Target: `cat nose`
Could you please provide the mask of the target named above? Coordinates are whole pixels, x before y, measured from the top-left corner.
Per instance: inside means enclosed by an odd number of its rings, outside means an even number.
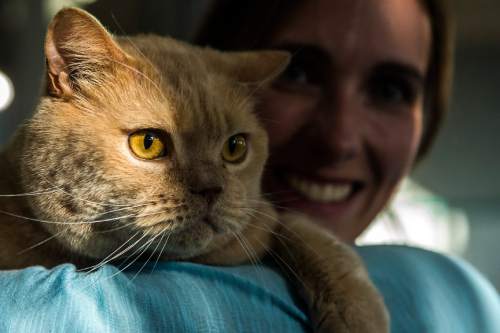
[[[222,186],[212,186],[214,187],[210,187],[198,189],[190,189],[190,192],[195,195],[198,195],[204,197],[207,201],[210,206],[217,198],[222,192],[223,190]]]

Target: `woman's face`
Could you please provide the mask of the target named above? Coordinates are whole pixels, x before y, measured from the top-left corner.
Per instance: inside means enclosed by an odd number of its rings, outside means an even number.
[[[264,97],[259,110],[270,136],[271,153],[264,184],[266,192],[279,208],[297,210],[313,217],[346,241],[353,241],[385,206],[400,181],[410,170],[415,158],[422,133],[424,88],[431,43],[430,21],[417,0],[315,0],[305,2],[274,34],[268,47],[288,49],[295,55],[288,69]]]

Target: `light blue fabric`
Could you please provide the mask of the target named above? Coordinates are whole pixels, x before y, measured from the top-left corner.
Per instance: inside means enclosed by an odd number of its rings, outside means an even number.
[[[121,273],[115,267],[107,266],[92,274],[77,273],[72,265],[62,265],[50,270],[39,267],[33,267],[21,270],[0,272],[0,332],[24,333],[53,332],[120,332],[308,332],[307,319],[283,278],[270,268],[246,266],[221,268],[185,263],[160,263],[154,267],[150,264],[138,275],[140,265]],[[492,286],[471,267],[460,260],[413,248],[394,246],[372,246],[357,248],[365,261],[372,277],[383,294],[391,313],[393,332],[487,333],[500,332],[500,299]]]
[[[0,332],[18,333],[77,332],[93,333],[110,332],[117,333],[140,332],[303,332],[307,327],[307,317],[296,307],[284,279],[269,268],[248,266],[219,268],[188,263],[158,263],[152,272],[152,265],[147,266],[142,273],[135,275],[141,266],[136,266],[124,273],[112,266],[106,266],[95,273],[89,274],[75,272],[74,266],[67,264],[48,270],[41,267],[34,267],[18,271],[7,271],[0,273]]]
[[[363,258],[372,279],[383,295],[391,316],[391,322],[392,332],[402,332],[415,333],[419,332],[434,333],[500,333],[500,298],[498,293],[490,283],[476,270],[463,260],[412,247],[400,246],[368,246],[357,248],[358,252]]]

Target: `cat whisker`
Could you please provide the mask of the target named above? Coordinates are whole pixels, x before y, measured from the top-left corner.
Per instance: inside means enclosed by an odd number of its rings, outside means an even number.
[[[124,203],[98,202],[83,198],[74,195],[66,190],[61,186],[54,185],[50,188],[55,192],[50,192],[52,193],[56,192],[60,192],[65,194],[76,200],[80,201],[85,202],[99,206],[119,207],[121,208],[134,207],[129,203]],[[145,200],[147,201],[137,202],[134,204],[151,204],[156,203],[161,201],[159,200]],[[163,200],[172,199],[178,199],[175,195],[164,196],[163,194],[162,198]],[[39,175],[49,184],[53,184],[47,178],[42,175]],[[43,191],[49,191],[47,190],[36,191],[31,193],[37,193]]]
[[[160,201],[149,201],[151,202],[146,202],[135,205],[131,205],[115,209],[103,212],[101,215],[105,215],[107,214],[114,213],[125,210],[137,208],[150,206],[154,204],[156,204]],[[171,208],[175,208],[175,205],[174,207]]]
[[[121,34],[119,37],[126,39],[136,52],[140,54],[144,59],[146,61],[150,63],[152,62],[145,56],[145,55],[135,44],[132,40],[126,33],[116,18],[114,14],[111,14],[112,18],[117,27],[120,29],[121,33]]]
[[[110,262],[119,258],[124,254],[135,246],[141,241],[148,237],[150,233],[145,232],[138,240],[119,253],[115,254],[116,252],[137,235],[142,231],[139,231],[136,233],[123,244],[99,263],[100,264],[94,265],[97,266],[89,271],[91,272],[97,270],[101,267]],[[121,273],[130,266],[134,262],[139,259],[142,255],[149,247],[160,235],[164,235],[164,233],[159,233],[152,238],[146,241],[146,243],[142,245],[131,254],[123,261],[124,263],[138,252],[143,250],[133,261],[120,271]]]
[[[2,214],[21,219],[31,221],[49,224],[69,225],[82,224],[95,224],[109,222],[117,221],[121,219],[146,217],[159,214],[167,212],[165,210],[144,214],[132,214],[115,217],[103,219],[86,221],[74,221],[70,222],[54,221],[45,220],[34,218],[29,217],[1,210],[0,209],[0,214]]]
[[[54,185],[53,187],[55,192],[58,192],[63,193],[67,195],[76,200],[80,201],[85,202],[99,206],[104,206],[121,207],[125,207],[129,205],[127,204],[117,204],[105,203],[97,202],[90,200],[78,197],[67,191],[61,186]],[[49,184],[53,185],[51,181],[47,179],[44,175],[40,175],[40,177],[44,178],[45,182]]]
[[[299,282],[303,285],[305,284],[300,277],[286,261],[283,257],[282,257],[275,251],[271,248],[267,247],[266,252],[270,255],[276,260],[280,263],[285,266],[285,267],[295,278]],[[290,241],[292,240],[281,233],[269,230],[286,249],[288,245],[284,240]],[[283,223],[277,219],[272,219],[286,228],[291,232],[292,232],[307,246],[309,246],[315,253],[315,250],[297,234],[295,233]],[[265,229],[265,225],[258,226],[254,225],[250,221],[250,225],[255,228]],[[241,208],[244,209],[250,209],[253,213],[263,214],[263,213],[252,208]],[[260,244],[265,247],[265,244],[257,238],[253,239]],[[256,216],[249,212],[246,213],[250,216]],[[267,214],[264,214],[269,218],[271,217]]]
[[[127,223],[126,223],[117,227],[112,228],[110,229],[94,231],[93,232],[97,234],[103,234],[108,233],[127,228],[136,224],[136,221],[132,221]]]
[[[150,272],[152,273],[156,267],[163,253],[172,233],[171,230],[169,233],[168,231],[167,237],[162,247],[162,248],[158,254],[157,258],[156,259],[155,263],[152,268]],[[161,240],[160,238],[160,244],[163,238],[163,235]]]
[[[247,207],[257,209],[268,206],[271,204],[271,206],[279,211],[287,211],[287,212],[300,214],[300,212],[291,208],[284,206],[279,205],[268,200],[250,200],[252,199],[246,201],[251,205],[244,206]]]
[[[132,225],[136,224],[136,221],[132,221],[117,227],[105,230],[99,231],[93,231],[96,233],[107,233],[126,228]],[[161,210],[159,211],[146,214],[140,214],[133,216],[130,217],[132,218],[145,217],[157,215],[167,212],[167,210]]]
[[[104,277],[99,281],[95,281],[96,284],[103,281],[103,280],[107,280],[112,278],[117,275],[122,273],[136,261],[141,256],[143,252],[142,252],[133,260],[123,268],[122,269],[119,265],[118,267],[118,271],[108,276]],[[130,255],[126,258],[124,262],[145,247],[146,247],[146,250],[156,237],[155,237],[149,240],[148,240],[148,241],[136,250]],[[131,246],[134,246],[137,242],[142,240],[143,239],[149,235],[146,232],[144,235],[140,237],[138,241],[132,245]],[[91,273],[94,272],[105,265],[105,263],[101,265],[100,264],[97,268],[90,271],[87,273]],[[89,284],[88,287],[92,287],[92,284]],[[127,249],[127,250],[131,248],[130,246]],[[113,260],[117,258],[116,256]],[[108,262],[110,261],[112,260],[108,260]]]
[[[252,202],[253,202],[257,204],[267,204],[271,203],[274,208],[277,208],[281,210],[293,213],[297,213],[297,211],[292,208],[280,205],[279,204],[279,203],[292,202],[299,201],[298,199],[282,200],[272,200],[268,199],[264,200],[260,199],[248,199],[245,201]]]
[[[299,275],[295,271],[291,265],[286,262],[286,260],[275,251],[271,248],[267,248],[266,253],[268,253],[275,261],[275,262],[283,267],[282,271],[285,272],[287,271],[291,273],[298,283],[299,282],[302,286],[307,286],[307,285]],[[255,239],[257,242],[263,246],[266,246],[260,240],[256,239]],[[284,246],[285,244],[281,239],[278,239]]]
[[[250,261],[252,265],[257,266],[260,262],[260,260],[253,249],[246,241],[242,235],[236,232],[230,231],[231,234],[237,239],[245,253],[246,253],[247,257]]]
[[[259,195],[266,198],[271,197],[272,197],[276,195],[283,194],[292,194],[296,193],[295,191],[291,190],[282,190],[280,191],[264,192]],[[292,199],[295,200],[300,200],[298,199]],[[292,200],[291,198],[290,200]]]
[[[118,258],[139,243],[143,239],[147,236],[144,235],[138,239],[132,244],[125,249],[118,253],[117,252],[121,249],[128,243],[134,239],[137,235],[142,232],[138,231],[128,239],[128,240],[124,242],[112,252],[98,263],[98,264],[82,268],[76,271],[80,271],[90,273],[97,271],[98,269],[102,267],[106,264]]]
[[[114,15],[115,14],[112,14],[112,18],[115,23],[119,29],[120,29],[122,34],[120,37],[125,38],[127,41],[137,53],[141,55],[143,61],[146,61],[156,73],[157,74],[159,79],[161,80],[162,76],[154,65],[151,61],[140,49],[125,32]]]
[[[35,248],[44,244],[60,235],[66,231],[67,230],[62,230],[33,245],[23,250],[18,252],[17,255],[20,255],[25,253]],[[107,230],[103,231],[97,231],[94,233],[103,233],[112,232],[121,229],[123,229],[135,224],[135,221],[132,221],[121,226]],[[132,238],[136,235],[142,231],[138,231]],[[157,213],[161,214],[163,211],[159,212]],[[126,244],[126,242],[122,245]],[[118,249],[121,248],[120,246]]]
[[[15,197],[19,197],[36,196],[41,195],[52,194],[56,192],[56,190],[39,190],[41,191],[28,192],[24,193],[8,194],[0,194],[0,198]]]
[[[58,232],[35,244],[18,252],[17,255],[21,255],[42,245],[46,243],[55,238],[64,232],[66,230],[62,230]]]
[[[150,255],[144,263],[132,278],[131,281],[133,281],[140,273],[149,262],[158,249],[159,245],[160,246],[163,239],[165,235],[165,232],[163,232],[159,234],[154,237],[153,239],[155,239],[159,236],[158,235],[161,235],[161,237],[153,251],[152,250]],[[149,249],[149,246],[148,247]]]
[[[320,256],[320,254],[316,251],[312,245],[307,242],[296,232],[280,219],[276,217],[272,216],[257,209],[249,207],[240,207],[240,209],[246,209],[270,219],[278,224],[289,232],[296,236],[298,240],[299,240],[313,252]],[[282,242],[281,238],[278,239]],[[284,242],[283,245],[287,245]]]
[[[251,217],[250,221],[248,223],[249,226],[253,228],[262,230],[270,233],[277,237],[279,237],[287,240],[291,240],[291,239],[277,232],[270,227],[263,224],[260,225],[252,221],[252,218],[255,219],[257,219],[257,217],[250,212],[246,212],[246,215],[250,217]]]
[[[124,267],[118,266],[119,270],[119,271],[112,275],[107,278],[111,278],[123,272],[128,268],[134,264],[149,248],[149,247],[162,233],[155,235],[154,237],[150,239],[144,244],[137,249],[124,260],[124,264],[125,263],[132,257],[137,253],[138,253],[136,257],[132,260]]]

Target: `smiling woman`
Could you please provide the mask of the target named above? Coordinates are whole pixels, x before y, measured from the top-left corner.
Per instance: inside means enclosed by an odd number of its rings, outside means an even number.
[[[447,53],[447,43],[432,48],[432,40],[446,35],[445,28],[438,27],[436,9],[441,8],[436,1],[337,1],[317,0],[306,2],[296,1],[286,6],[283,1],[274,1],[268,19],[262,19],[267,33],[259,35],[260,26],[256,31],[246,29],[252,19],[252,13],[260,12],[259,3],[248,5],[244,10],[247,14],[238,15],[241,25],[222,34],[217,23],[217,15],[234,10],[228,2],[221,1],[201,30],[200,43],[223,48],[276,48],[291,51],[294,56],[287,70],[270,90],[263,94],[259,112],[270,136],[271,155],[263,185],[276,203],[284,209],[298,210],[312,217],[345,240],[351,242],[369,225],[380,211],[384,209],[400,182],[409,172],[417,159],[426,152],[438,121],[427,127],[428,118],[439,120],[439,114],[443,111],[441,105],[434,105],[431,110],[424,110],[436,96],[443,95],[428,82],[439,60],[435,55]]]
[[[281,193],[275,200],[316,218],[344,239],[351,241],[360,234],[384,206],[402,177],[407,174],[416,156],[422,132],[423,96],[423,78],[427,70],[430,47],[430,25],[427,17],[416,2],[386,1],[371,1],[367,3],[334,1],[313,1],[305,5],[279,28],[270,40],[269,47],[292,47],[298,61],[293,69],[295,74],[285,75],[263,99],[261,112],[271,119],[267,128],[271,136],[271,146],[274,151],[267,179],[268,191]]]

